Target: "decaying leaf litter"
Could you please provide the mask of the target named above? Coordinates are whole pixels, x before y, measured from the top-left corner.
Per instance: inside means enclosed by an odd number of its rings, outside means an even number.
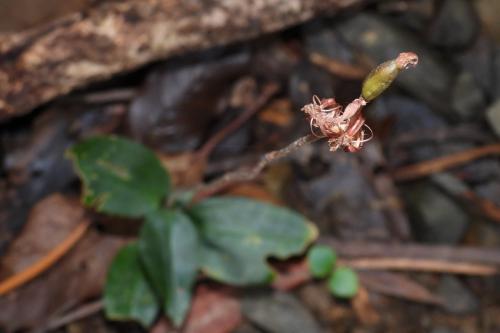
[[[496,277],[478,277],[498,269],[498,218],[500,169],[495,144],[498,140],[498,103],[500,83],[498,33],[487,13],[494,12],[495,1],[482,0],[472,7],[468,1],[422,1],[393,1],[350,9],[327,17],[319,17],[298,26],[251,41],[171,59],[58,99],[23,118],[8,120],[2,124],[1,141],[3,154],[1,183],[2,277],[11,276],[27,259],[13,242],[40,240],[42,257],[58,244],[29,235],[42,232],[29,227],[39,215],[69,216],[68,233],[77,208],[68,211],[80,189],[64,152],[71,145],[93,135],[110,133],[128,136],[148,145],[166,160],[182,157],[191,161],[183,165],[199,166],[195,157],[204,144],[252,106],[264,93],[264,85],[271,83],[279,87],[252,116],[213,148],[205,165],[193,173],[209,180],[229,171],[254,164],[264,152],[280,148],[311,129],[300,108],[311,102],[312,95],[334,99],[344,106],[359,96],[362,77],[375,65],[410,49],[420,56],[420,64],[410,73],[403,73],[393,86],[363,111],[375,135],[357,154],[331,153],[324,143],[305,146],[290,158],[267,167],[261,177],[240,189],[224,188],[226,192],[274,200],[305,215],[319,227],[322,241],[336,249],[341,263],[366,268],[359,276],[364,289],[350,305],[329,297],[326,285],[309,280],[297,265],[295,281],[287,293],[265,290],[220,290],[218,285],[201,281],[208,291],[222,296],[211,299],[227,311],[228,317],[193,309],[186,332],[204,316],[222,321],[226,331],[293,331],[298,328],[312,332],[332,329],[347,332],[355,330],[410,331],[493,331],[499,328]],[[0,299],[5,317],[0,322],[7,331],[23,328],[43,329],[57,327],[87,331],[97,326],[105,332],[140,330],[136,327],[105,322],[97,307],[85,307],[100,299],[103,277],[116,250],[133,236],[138,223],[85,212],[93,224],[77,245],[32,281]],[[152,331],[167,331],[169,326],[158,323]],[[71,289],[87,282],[89,289]]]

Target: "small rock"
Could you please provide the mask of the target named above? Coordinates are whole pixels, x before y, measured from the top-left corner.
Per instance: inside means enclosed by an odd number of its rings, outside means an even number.
[[[500,98],[500,46],[497,46],[496,51],[494,57],[493,65],[494,85],[494,94],[495,98]]]
[[[432,111],[427,105],[412,98],[392,94],[388,94],[380,97],[378,101],[371,106],[366,115],[371,119],[381,122],[390,120],[392,124],[392,135],[400,135],[408,132],[420,130],[431,130],[446,127],[447,123],[444,119]]]
[[[386,240],[390,238],[390,230],[388,229],[386,217],[381,209],[367,209],[383,198],[378,198],[356,156],[341,153],[333,154],[327,150],[325,145],[326,154],[323,158],[330,170],[324,174],[309,181],[302,182],[300,186],[305,197],[312,209],[311,213],[324,231],[334,232],[341,237],[347,239],[361,239]]]
[[[430,182],[420,182],[415,184],[409,185],[402,187],[403,196],[405,199],[409,213],[411,223],[417,239],[431,243],[438,243],[453,244],[461,240],[469,223],[469,219],[467,215],[461,207]]]
[[[492,128],[496,135],[500,137],[500,99],[498,99],[490,106],[488,108],[486,112],[486,118],[491,128]]]
[[[494,95],[495,85],[494,81],[495,73],[494,67],[495,51],[495,46],[492,40],[488,37],[481,34],[473,45],[465,51],[456,55],[456,58],[459,63],[461,68],[472,75],[476,84],[480,87],[482,91],[486,93],[489,97]],[[499,70],[498,74],[500,75],[500,65],[498,69]]]
[[[477,299],[467,287],[457,278],[453,276],[443,276],[437,288],[437,293],[444,299],[444,307],[447,312],[454,314],[466,314],[471,313],[477,310],[479,305]]]
[[[457,78],[452,93],[452,108],[456,111],[456,115],[462,120],[470,120],[482,118],[482,114],[486,103],[484,94],[477,84],[475,80],[471,74],[467,72],[462,72]]]
[[[467,46],[474,38],[477,34],[479,29],[479,21],[475,13],[475,10],[470,0],[445,0],[441,5],[436,18],[431,25],[429,32],[431,44],[447,48],[459,48]]]
[[[377,6],[378,12],[390,15],[396,19],[398,23],[406,27],[411,30],[419,32],[423,32],[427,30],[435,12],[435,0],[418,0],[416,1],[404,2],[382,1],[376,2]]]
[[[318,53],[327,57],[335,59],[345,63],[350,63],[354,62],[354,55],[351,47],[342,40],[334,29],[332,29],[333,25],[332,22],[326,21],[316,21],[311,24],[305,26],[303,30],[305,46],[307,53]]]
[[[294,297],[285,293],[276,292],[271,295],[257,295],[249,296],[244,298],[242,307],[243,313],[250,321],[267,332],[274,333],[305,333],[320,333],[321,329],[309,311]]]

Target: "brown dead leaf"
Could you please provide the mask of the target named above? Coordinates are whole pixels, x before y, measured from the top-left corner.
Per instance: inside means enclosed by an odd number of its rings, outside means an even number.
[[[157,156],[160,160],[164,168],[167,169],[171,177],[173,186],[178,187],[189,187],[200,183],[203,177],[206,165],[205,159],[194,153],[187,152],[175,155],[168,155],[157,152]]]
[[[239,301],[231,294],[229,289],[223,288],[210,288],[201,284],[197,289],[195,298],[190,311],[184,331],[186,333],[221,333],[232,332],[242,320]]]
[[[239,301],[233,296],[229,288],[201,285],[197,287],[191,309],[182,330],[183,333],[228,333],[233,331],[241,322],[242,318]],[[166,333],[177,332],[171,326],[167,320],[160,320],[150,331],[150,333]]]
[[[31,328],[39,326],[56,313],[72,307],[89,298],[96,296],[101,292],[105,279],[107,269],[116,252],[127,241],[121,238],[100,235],[91,229],[78,244],[57,263],[41,275],[25,285],[0,298],[0,326],[9,332],[23,328]],[[53,246],[66,235],[60,230],[56,230],[58,226],[68,232],[70,227],[81,222],[84,215],[84,209],[73,201],[57,194],[42,201],[32,210],[28,224],[20,237],[9,251],[6,263],[13,266],[15,270],[24,268],[44,253],[29,255],[24,259],[18,255],[26,253],[25,248],[37,249],[41,251]],[[24,242],[26,247],[21,246]]]
[[[279,99],[272,102],[272,103],[259,113],[258,117],[260,121],[270,123],[277,126],[282,127],[289,127],[293,122],[294,118],[294,114],[292,111],[292,107],[290,99]]]
[[[77,200],[68,199],[59,194],[54,194],[41,201],[34,207],[29,215],[28,220],[21,233],[13,242],[8,249],[7,253],[3,257],[0,262],[0,281],[27,268],[40,259],[64,240],[75,229],[77,225],[83,221],[85,212]]]
[[[253,199],[260,201],[269,203],[277,205],[283,205],[283,202],[273,195],[262,186],[254,183],[243,183],[232,186],[228,190],[224,192],[225,195],[240,196]]]
[[[276,263],[275,267],[277,268],[278,274],[273,282],[272,286],[276,289],[284,291],[288,291],[294,289],[307,282],[312,278],[308,268],[306,260],[289,260],[285,262]]]
[[[441,298],[433,294],[423,286],[401,274],[386,272],[365,272],[361,271],[358,273],[362,285],[372,291],[391,296],[405,299],[417,302],[433,304],[441,304],[442,302]]]

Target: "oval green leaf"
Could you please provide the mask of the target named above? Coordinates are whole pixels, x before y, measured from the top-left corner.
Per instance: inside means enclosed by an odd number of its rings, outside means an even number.
[[[357,292],[359,287],[359,283],[357,275],[352,269],[345,267],[340,267],[335,269],[328,281],[328,287],[330,292],[335,296],[341,298],[350,298],[354,296]]]
[[[74,164],[75,168],[83,183],[83,204],[94,208],[98,211],[126,217],[141,217],[149,212],[157,210],[169,191],[170,183],[169,177],[154,153],[145,147],[128,139],[111,136],[102,136],[88,139],[70,148],[67,154]]]
[[[315,245],[308,251],[307,260],[309,269],[313,277],[318,278],[326,278],[331,272],[335,264],[336,259],[336,255],[334,251],[330,247],[323,245]]]
[[[317,236],[317,229],[301,215],[287,209],[248,199],[224,197],[208,199],[192,207],[189,213],[198,224],[202,241],[202,269],[209,276],[217,280],[231,284],[238,285],[258,284],[271,281],[275,274],[265,260],[269,257],[284,259],[302,253],[305,249]]]
[[[155,291],[160,295],[165,313],[177,327],[182,323],[189,308],[192,294],[192,288],[196,280],[197,271],[199,266],[199,239],[197,230],[191,220],[179,210],[164,210],[148,214],[140,233],[139,244],[140,257],[149,278]]]
[[[143,272],[139,261],[137,244],[130,244],[121,249],[113,260],[109,270],[104,291],[104,308],[107,318],[114,320],[126,321],[131,320],[137,321],[147,328],[152,324],[159,310],[159,304],[152,291]]]

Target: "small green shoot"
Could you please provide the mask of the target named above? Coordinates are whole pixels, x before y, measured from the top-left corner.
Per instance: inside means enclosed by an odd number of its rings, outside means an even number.
[[[328,288],[332,295],[336,297],[343,298],[351,298],[356,295],[359,288],[359,283],[357,275],[351,268],[345,267],[339,267],[334,270],[328,281]]]
[[[328,276],[332,271],[335,264],[336,258],[336,254],[330,247],[322,245],[314,245],[309,251],[307,255],[307,260],[308,266],[312,276],[319,279],[328,277]]]

